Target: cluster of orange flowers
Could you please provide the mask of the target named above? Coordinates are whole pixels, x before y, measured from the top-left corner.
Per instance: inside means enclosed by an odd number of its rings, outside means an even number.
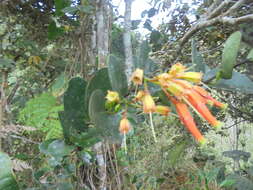
[[[189,72],[186,67],[179,63],[173,65],[167,73],[163,73],[156,76],[151,79],[144,79],[151,82],[159,85],[168,98],[175,106],[178,116],[181,121],[196,140],[202,144],[206,142],[206,140],[200,132],[196,126],[195,122],[190,112],[189,107],[193,109],[199,116],[205,120],[211,125],[216,128],[220,128],[222,126],[222,122],[219,121],[212,115],[207,106],[207,104],[215,106],[222,109],[226,109],[226,104],[221,103],[215,99],[202,87],[198,86],[201,82],[202,77],[202,73],[196,72]],[[149,113],[150,115],[154,112],[164,115],[169,115],[170,109],[166,106],[156,105],[146,86],[144,84],[144,90],[139,90],[134,100],[142,103],[144,113]],[[128,133],[131,129],[130,123],[127,119],[125,113],[120,123],[119,129],[120,133],[124,134]],[[144,78],[142,69],[136,69],[132,76],[132,80],[135,85],[142,85]],[[107,100],[109,100],[112,93],[116,93],[110,91],[107,96]]]

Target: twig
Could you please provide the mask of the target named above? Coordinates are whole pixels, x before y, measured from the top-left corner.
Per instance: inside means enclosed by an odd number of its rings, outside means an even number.
[[[207,20],[211,19],[215,17],[221,13],[222,9],[230,3],[231,3],[231,0],[225,0],[215,9],[207,16]]]
[[[238,8],[240,8],[241,5],[245,3],[246,3],[247,0],[240,0],[237,2],[231,7],[222,15],[226,16],[230,14],[230,13],[234,13]]]
[[[39,144],[39,142],[36,142],[26,138],[20,136],[14,135],[8,135],[13,138],[20,139],[23,141],[35,144]]]
[[[239,24],[244,22],[253,21],[253,14],[248,14],[250,15],[247,15],[235,18],[219,16],[214,18],[210,20],[208,20],[202,21],[198,23],[189,30],[186,33],[180,41],[180,47],[182,47],[195,33],[201,29],[205,28],[207,27],[218,23],[230,25],[234,25]]]
[[[232,126],[236,126],[236,125],[245,121],[248,121],[246,120],[242,120],[240,121],[235,123],[227,127],[222,127],[222,129],[228,129],[234,127]]]
[[[18,88],[19,88],[19,83],[17,83],[13,88],[7,98],[7,104],[10,104],[13,98],[16,93]]]

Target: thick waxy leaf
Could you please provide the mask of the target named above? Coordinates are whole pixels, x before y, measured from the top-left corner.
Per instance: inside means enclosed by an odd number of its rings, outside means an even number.
[[[148,42],[149,41],[143,41],[138,48],[136,55],[134,58],[135,68],[139,68],[144,70],[145,75],[146,74],[154,72],[157,68],[157,64],[153,63],[155,62],[149,58],[149,53],[151,50],[151,48]]]
[[[232,187],[239,190],[252,190],[253,184],[253,182],[245,177],[241,176],[237,174],[234,174],[230,175],[225,179],[232,180],[234,181],[234,185],[233,183]]]
[[[205,64],[203,63],[203,59],[201,55],[198,51],[197,49],[197,45],[195,39],[192,39],[192,63],[195,65],[194,70],[194,71],[198,72],[202,72],[205,73]]]
[[[89,105],[89,116],[91,120],[92,121],[94,122],[96,118],[95,117],[98,113],[103,112],[105,112],[105,95],[102,90],[98,89],[96,90],[95,90],[92,94],[90,98]]]
[[[249,53],[247,57],[247,59],[250,59],[248,60],[253,61],[253,48],[252,48]]]
[[[232,159],[237,161],[242,160],[246,162],[251,157],[251,153],[249,152],[247,152],[239,150],[233,150],[229,151],[225,151],[221,154],[223,154],[223,156],[227,157],[232,158]]]
[[[120,114],[109,114],[105,112],[105,107],[104,109],[105,101],[105,96],[103,92],[101,90],[97,89],[92,94],[90,99],[89,108],[89,114],[91,119],[100,133],[100,134],[103,138],[107,138],[109,140],[114,140],[112,141],[118,140],[121,138],[120,137],[118,129],[121,116]]]
[[[87,130],[87,126],[85,123],[85,114],[87,114],[87,110],[85,106],[85,101],[86,83],[82,78],[78,77],[74,78],[73,78],[69,81],[69,85],[67,90],[64,95],[64,113],[65,117],[67,117],[70,122],[70,128],[73,128],[79,131],[85,131]]]
[[[233,76],[232,75],[233,68],[236,62],[237,55],[238,53],[242,35],[240,31],[237,31],[230,35],[228,39],[226,40],[222,55],[222,63],[220,69],[220,74],[221,78],[225,79],[229,79]]]
[[[243,93],[249,94],[253,94],[253,82],[245,75],[238,72],[233,71],[233,76],[232,78],[227,80],[223,79],[218,80],[215,84],[212,84],[214,87],[224,89],[224,90],[239,91]],[[211,70],[204,75],[203,80],[204,82],[207,81],[215,76],[218,70],[217,68]]]
[[[85,102],[86,109],[88,110],[88,106],[90,97],[93,91],[96,91],[94,90],[98,89],[102,90],[106,95],[107,91],[108,90],[112,90],[112,89],[109,76],[108,74],[108,70],[107,68],[103,68],[98,71],[97,71],[93,77],[89,82],[87,85],[86,91]]]
[[[76,78],[72,78],[69,82],[68,88],[64,95],[64,111],[59,112],[59,116],[61,124],[63,129],[63,133],[66,140],[69,141],[71,136],[75,135],[79,132],[83,132],[88,130],[88,127],[85,121],[85,118],[88,118],[88,112],[85,105],[85,101],[86,83],[83,79],[79,77],[74,77]]]
[[[62,162],[63,157],[69,155],[73,149],[74,148],[70,146],[65,144],[65,142],[61,140],[57,140],[53,141],[46,141],[40,144],[39,146],[40,152],[41,152],[47,155],[51,156],[49,160],[50,164],[53,166],[60,165],[61,160]]]
[[[120,95],[124,96],[127,92],[128,88],[127,81],[124,68],[124,61],[118,58],[113,55],[110,55],[108,59],[108,72],[110,80],[112,87],[113,90],[118,92]]]
[[[12,170],[12,164],[10,159],[8,155],[4,153],[0,152],[0,189],[3,190],[18,190],[19,188],[17,183],[13,175]]]
[[[115,142],[119,142],[121,139],[121,137],[119,133],[119,125],[121,118],[121,114],[108,114],[104,112],[101,112],[95,115],[95,125],[101,132],[101,136],[106,139]]]

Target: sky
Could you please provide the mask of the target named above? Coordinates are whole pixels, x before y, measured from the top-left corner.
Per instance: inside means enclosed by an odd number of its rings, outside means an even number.
[[[149,10],[153,6],[148,3],[152,0],[134,0],[132,4],[132,10],[131,19],[133,20],[137,20],[142,19],[143,21],[146,20],[141,18],[141,13],[145,10]],[[152,27],[156,28],[164,21],[162,20],[166,20],[166,14],[168,13],[163,12],[161,13],[160,13],[151,18],[152,22]],[[112,0],[113,5],[118,7],[119,14],[123,16],[124,14],[125,5],[124,0]],[[147,29],[140,27],[140,29],[137,29],[144,35],[149,33],[149,31]],[[139,25],[142,26],[142,24]]]
[[[142,19],[142,23],[139,26],[138,31],[143,35],[150,33],[150,31],[142,27],[145,20],[145,18],[141,18],[141,13],[145,10],[149,10],[153,6],[149,3],[153,0],[133,0],[132,7],[132,12],[131,19],[133,20],[137,20]],[[163,22],[168,23],[170,19],[171,18],[167,16],[170,11],[176,7],[176,3],[172,1],[170,9],[167,9],[166,12],[161,12],[161,11],[156,15],[149,19],[152,21],[152,24],[151,24],[153,28],[157,28],[159,25],[163,23]],[[112,0],[113,5],[118,7],[119,14],[123,16],[124,14],[125,4],[124,0]],[[181,0],[177,2],[184,3],[191,3],[194,1],[192,0]],[[196,19],[194,15],[188,15],[188,17],[190,20],[194,20]],[[193,6],[191,8],[195,9],[198,8],[192,5]],[[123,22],[123,18],[121,21]]]

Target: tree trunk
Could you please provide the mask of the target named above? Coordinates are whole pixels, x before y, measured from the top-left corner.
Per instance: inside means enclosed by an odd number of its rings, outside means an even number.
[[[97,0],[97,5],[96,9],[97,9],[96,13],[97,27],[97,39],[98,59],[98,67],[101,68],[106,66],[106,60],[109,53],[109,42],[110,24],[111,16],[108,2],[105,0]]]
[[[7,116],[6,109],[7,103],[6,90],[7,84],[8,72],[6,71],[2,71],[2,82],[0,92],[0,133],[2,128],[3,129],[4,128],[7,121]],[[2,140],[0,137],[0,151],[2,151]]]
[[[130,84],[130,78],[132,73],[133,67],[133,61],[132,50],[131,33],[131,8],[133,0],[125,0],[125,8],[124,25],[124,33],[123,37],[124,41],[125,62],[125,68],[128,84]]]
[[[106,61],[109,54],[109,37],[111,29],[111,13],[110,9],[109,4],[106,0],[97,0],[96,3],[96,14],[97,28],[96,32],[97,46],[98,65],[98,69],[106,66]],[[103,151],[105,146],[105,142],[101,141],[103,142],[99,142],[94,145],[93,149],[96,153],[96,158],[98,166],[99,177],[100,181],[99,190],[106,190],[107,188],[107,181],[106,164],[105,151]]]

